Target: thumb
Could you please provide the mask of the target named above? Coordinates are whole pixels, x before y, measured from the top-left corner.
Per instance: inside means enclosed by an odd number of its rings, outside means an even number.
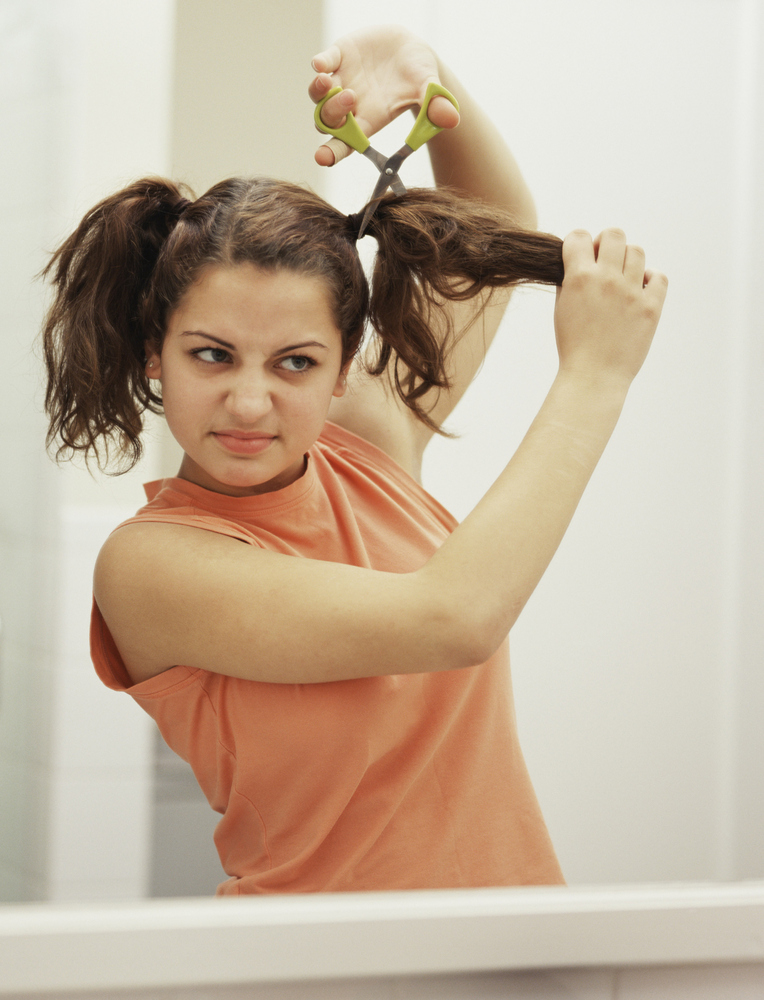
[[[448,99],[438,94],[431,100],[427,110],[427,115],[432,124],[440,128],[451,129],[457,126],[460,121],[460,116],[458,111]]]

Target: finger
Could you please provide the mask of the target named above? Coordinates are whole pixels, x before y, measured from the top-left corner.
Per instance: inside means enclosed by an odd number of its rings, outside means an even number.
[[[565,276],[567,277],[574,272],[592,265],[595,259],[595,255],[592,237],[588,231],[581,229],[573,231],[564,238],[562,252]]]
[[[354,91],[350,90],[344,90],[328,100],[321,109],[321,119],[324,124],[331,128],[335,129],[340,128],[345,121],[348,113],[354,111],[356,100],[356,95]]]
[[[309,96],[314,103],[319,103],[335,84],[331,77],[327,74],[323,73],[316,76],[310,84],[308,90]]]
[[[594,243],[596,259],[599,264],[615,268],[620,272],[623,270],[626,250],[626,237],[624,232],[617,228],[609,228],[600,233]]]
[[[310,64],[316,73],[335,73],[341,64],[341,49],[336,45],[332,45],[330,48],[314,56]]]
[[[333,137],[319,147],[315,154],[315,159],[318,164],[322,166],[332,166],[339,162],[350,154],[352,150],[347,144],[336,138]]]
[[[439,128],[450,129],[454,128],[460,123],[460,117],[459,113],[450,101],[445,97],[438,95],[433,98],[427,108],[427,116],[431,122]]]
[[[644,285],[645,291],[648,295],[652,296],[658,308],[661,309],[665,299],[668,287],[668,278],[664,273],[648,269],[645,271],[644,280]]]
[[[641,247],[629,244],[626,248],[623,269],[624,276],[628,279],[643,286],[645,282],[645,274],[646,256],[644,251]]]

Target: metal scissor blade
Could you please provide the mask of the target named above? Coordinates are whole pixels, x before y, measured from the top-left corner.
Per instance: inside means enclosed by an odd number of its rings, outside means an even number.
[[[363,237],[368,224],[376,210],[379,201],[372,199],[368,204],[363,216],[360,228],[356,239],[359,240]]]
[[[370,146],[362,154],[374,163],[381,175],[387,176],[388,180],[384,186],[383,192],[389,185],[397,195],[401,195],[406,193],[405,187],[394,170],[389,175],[386,172],[389,161],[385,156]]]
[[[399,168],[403,162],[413,151],[408,145],[404,145],[399,151],[387,159],[381,168],[377,162],[378,169],[380,169],[380,177],[375,187],[368,205],[364,214],[359,232],[358,239],[362,237],[369,222],[374,213],[381,198],[389,186],[397,195],[406,194],[406,189],[399,177]]]
[[[376,211],[382,196],[391,184],[390,179],[382,175],[377,183],[364,213],[358,234],[357,239],[361,239],[365,231],[368,224]],[[405,186],[402,192],[405,193]]]

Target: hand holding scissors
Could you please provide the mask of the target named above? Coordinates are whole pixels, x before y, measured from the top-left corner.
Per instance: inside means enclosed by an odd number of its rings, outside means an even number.
[[[361,238],[380,199],[389,186],[397,194],[403,194],[407,191],[399,177],[399,171],[404,160],[443,129],[429,120],[427,113],[431,100],[437,96],[445,97],[459,111],[459,105],[453,95],[438,83],[430,82],[415,123],[404,144],[397,152],[387,158],[373,147],[351,113],[347,114],[345,123],[338,128],[331,128],[321,120],[321,111],[326,101],[341,92],[341,87],[334,87],[317,105],[313,116],[318,129],[343,141],[349,146],[368,158],[378,169],[380,176],[363,217],[358,236]]]
[[[372,161],[380,172],[380,179],[387,177],[373,197],[380,197],[389,186],[398,195],[406,190],[397,174],[401,163],[388,163],[388,158],[371,147],[368,139],[405,111],[417,106],[421,108],[419,120],[408,139],[415,145],[400,149],[401,161],[418,145],[419,131],[429,124],[432,133],[422,132],[420,145],[443,128],[451,129],[459,123],[458,104],[448,90],[427,91],[428,81],[438,81],[442,69],[431,47],[402,27],[386,26],[360,30],[344,37],[314,57],[312,65],[316,75],[309,88],[309,96],[320,108],[316,121],[318,129],[334,137],[319,147],[315,158],[322,166],[332,166],[355,148]],[[350,113],[357,128],[345,131]],[[393,173],[384,175],[383,171],[388,165]]]

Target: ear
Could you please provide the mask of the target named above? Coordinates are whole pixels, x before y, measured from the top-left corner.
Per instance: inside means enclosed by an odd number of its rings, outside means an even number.
[[[347,377],[352,361],[351,360],[341,369],[332,394],[335,397],[339,398],[344,395],[347,387]]]
[[[161,378],[161,356],[154,346],[147,341],[144,344],[144,350],[146,357],[146,362],[144,369],[146,376],[150,379],[157,379]]]

